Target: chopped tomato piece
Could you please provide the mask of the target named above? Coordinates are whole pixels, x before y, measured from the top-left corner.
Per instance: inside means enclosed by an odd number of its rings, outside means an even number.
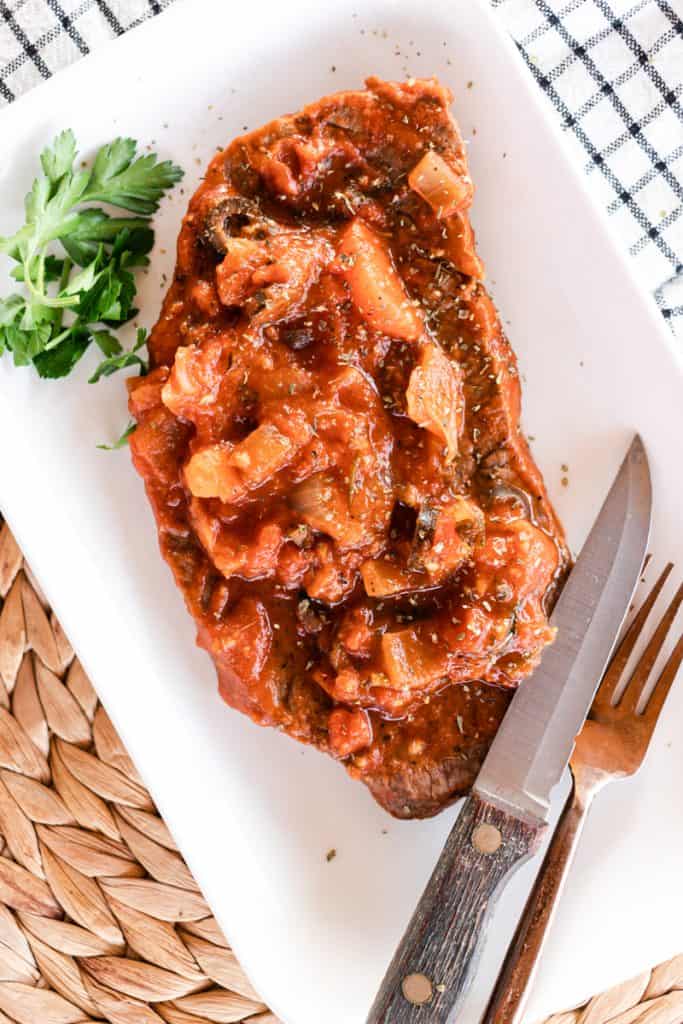
[[[331,606],[338,604],[353,591],[357,574],[347,570],[337,562],[332,561],[323,565],[314,572],[304,578],[304,585],[307,593],[315,599]]]
[[[413,547],[410,562],[411,566],[422,569],[435,579],[441,580],[454,571],[471,556],[475,544],[482,541],[485,523],[483,512],[475,503],[463,497],[459,497],[453,503],[435,510],[428,504],[423,505],[418,516]]]
[[[330,540],[322,539],[315,544],[313,566],[304,578],[304,587],[309,596],[328,605],[335,605],[344,599],[354,588],[357,578],[357,574],[351,563],[350,565],[344,555],[335,549],[335,545]]]
[[[289,318],[305,298],[311,285],[318,276],[324,265],[332,256],[332,248],[326,240],[313,237],[308,233],[290,230],[263,240],[235,237],[229,239],[227,253],[215,271],[218,294],[222,303],[227,306],[242,306],[253,297],[252,322],[255,326],[275,322],[286,313]]]
[[[373,616],[370,608],[361,606],[350,610],[345,614],[340,624],[337,634],[337,640],[348,654],[361,658],[369,656],[376,639],[376,634],[372,626]]]
[[[514,519],[508,522],[494,523],[489,516],[486,540],[475,552],[475,572],[485,585],[477,590],[491,593],[497,600],[504,601],[506,593],[512,595],[518,603],[531,595],[542,596],[550,584],[557,568],[559,556],[557,546],[547,534],[524,518]]]
[[[372,741],[372,728],[368,713],[358,709],[350,710],[340,707],[331,712],[328,723],[329,737],[333,752],[337,757],[344,758],[361,750],[370,745]]]
[[[453,610],[451,617],[443,616],[440,621],[440,635],[452,653],[462,657],[474,658],[488,656],[503,644],[509,636],[513,621],[511,615],[505,610],[494,609],[487,601],[488,609],[481,604],[473,602]]]
[[[458,453],[459,436],[462,430],[464,419],[464,394],[462,380],[456,364],[448,358],[438,345],[430,343],[423,348],[418,365],[412,370],[406,395],[408,414],[413,421],[436,436],[446,444],[446,461],[452,461]]]
[[[129,408],[132,415],[137,419],[141,419],[161,404],[161,395],[163,387],[168,377],[168,369],[164,367],[159,367],[145,376],[137,377],[129,377],[126,382],[129,394]]]
[[[334,680],[332,690],[332,694],[337,700],[345,702],[352,702],[358,699],[361,685],[361,678],[358,672],[354,668],[347,667],[338,672]]]
[[[372,328],[389,336],[407,341],[415,341],[423,334],[423,323],[415,303],[409,298],[402,281],[392,262],[389,250],[378,235],[361,220],[356,217],[346,229],[341,238],[339,254],[342,271],[349,285],[352,299],[367,322]]]
[[[161,405],[154,408],[142,420],[131,435],[129,444],[135,464],[139,471],[145,474],[146,479],[168,486],[177,479],[178,465],[187,442],[188,428]]]
[[[209,281],[198,281],[192,290],[191,295],[191,300],[197,311],[205,317],[213,318],[217,317],[220,311],[220,305],[214,283]]]
[[[428,203],[439,219],[448,217],[460,209],[470,204],[473,196],[472,180],[463,168],[456,170],[448,164],[440,154],[433,150],[428,150],[408,176],[409,186]]]
[[[216,568],[227,578],[236,575],[246,579],[259,579],[273,576],[278,568],[279,555],[284,542],[283,530],[277,522],[267,522],[257,525],[250,535],[245,536],[243,531],[232,529],[221,524],[220,520],[208,513],[204,502],[193,498],[190,503],[190,515],[197,536]]]
[[[228,670],[242,686],[255,683],[261,674],[272,645],[272,629],[267,610],[260,600],[250,597],[243,597],[232,610],[223,617],[220,632],[213,639],[224,671]]]
[[[269,152],[258,152],[252,155],[252,163],[257,169],[270,189],[279,196],[296,196],[300,188],[300,178],[304,178],[323,160],[325,151],[322,141],[317,139],[315,143],[301,141],[294,138],[287,138],[276,141]]]
[[[286,543],[280,554],[278,561],[277,574],[278,579],[285,588],[292,589],[301,585],[304,575],[309,568],[313,559],[312,552],[300,549],[295,543]]]
[[[252,276],[257,268],[266,265],[269,261],[268,251],[263,243],[247,238],[236,237],[229,240],[227,252],[222,262],[216,269],[216,283],[220,301],[226,306],[241,305],[247,297],[255,291],[258,286],[253,283]]]
[[[455,266],[457,270],[478,280],[482,280],[484,276],[484,266],[475,249],[474,232],[468,219],[462,212],[456,212],[449,220],[446,225],[446,253]]]
[[[272,577],[278,568],[278,558],[283,542],[283,535],[279,524],[264,524],[257,529],[250,543],[245,543],[244,538],[227,528],[220,531],[210,554],[217,569],[227,578],[234,575],[247,579],[260,579]]]
[[[283,284],[288,282],[290,275],[289,270],[282,264],[274,263],[262,267],[254,271],[251,278],[253,285],[257,287],[264,287],[273,284]]]

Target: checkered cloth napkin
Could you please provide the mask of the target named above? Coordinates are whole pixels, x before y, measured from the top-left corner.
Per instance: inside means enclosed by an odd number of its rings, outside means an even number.
[[[666,320],[683,338],[683,0],[566,0],[491,0],[573,143],[575,154],[598,198],[608,210],[614,230],[637,263],[640,279],[655,295]],[[0,104],[9,102],[68,63],[167,7],[173,0],[0,0]]]

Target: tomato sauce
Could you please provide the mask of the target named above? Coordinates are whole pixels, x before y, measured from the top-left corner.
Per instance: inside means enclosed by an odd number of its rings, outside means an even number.
[[[399,816],[432,814],[470,784],[515,687],[533,670],[553,635],[546,616],[569,562],[563,536],[519,426],[519,382],[515,359],[485,288],[467,212],[473,193],[462,140],[449,114],[450,94],[434,80],[387,83],[370,78],[364,91],[339,93],[237,139],[213,159],[182,223],[174,278],[150,341],[151,373],[130,383],[130,408],[138,423],[130,444],[156,516],[161,546],[197,624],[199,641],[215,660],[223,698],[261,724],[275,726],[334,755],[366,782],[380,803]]]

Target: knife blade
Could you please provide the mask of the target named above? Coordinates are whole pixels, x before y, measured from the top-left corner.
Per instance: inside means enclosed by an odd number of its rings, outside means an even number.
[[[367,1024],[444,1024],[452,1022],[474,975],[483,943],[486,921],[499,894],[511,874],[534,853],[546,828],[552,790],[561,778],[632,599],[647,549],[651,522],[652,490],[647,456],[640,437],[635,436],[550,619],[559,630],[555,643],[546,651],[540,668],[517,690],[471,792],[463,806],[427,886],[388,969],[367,1020]]]
[[[640,437],[635,437],[554,610],[550,623],[558,628],[556,640],[545,652],[540,667],[516,692],[473,787],[482,798],[547,821],[551,792],[566,770],[576,737],[587,714],[629,606],[646,553],[651,519],[651,485],[647,457]]]

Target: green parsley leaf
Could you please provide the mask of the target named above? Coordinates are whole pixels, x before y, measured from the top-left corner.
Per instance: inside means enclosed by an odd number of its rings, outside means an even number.
[[[122,345],[116,337],[107,331],[96,331],[91,335],[106,358],[117,354],[123,351]]]
[[[121,238],[125,243],[125,248],[145,253],[149,252],[153,246],[154,235],[146,220],[142,218],[113,218],[98,208],[87,208],[81,212],[77,223],[69,233],[60,239],[61,243],[75,263],[82,266],[91,261],[98,252],[100,243],[111,243],[115,246]]]
[[[143,327],[137,330],[136,340],[131,350],[114,353],[103,360],[89,380],[90,383],[95,383],[103,376],[109,376],[121,369],[131,366],[139,366],[141,375],[145,375],[148,371],[147,362],[136,353],[146,344],[147,332]]]
[[[76,140],[72,130],[68,129],[59,134],[50,146],[45,148],[40,155],[41,164],[45,175],[51,183],[56,183],[65,174],[70,171],[76,157]]]
[[[136,423],[134,421],[130,421],[128,425],[117,441],[110,445],[102,443],[97,445],[97,448],[102,450],[111,451],[117,450],[125,446],[136,427]]]
[[[133,349],[124,352],[120,343],[107,328],[116,328],[136,316],[134,269],[146,265],[155,238],[149,218],[156,210],[165,191],[183,177],[181,169],[168,161],[159,161],[154,154],[137,155],[137,142],[121,137],[100,148],[90,170],[78,165],[76,139],[71,129],[61,132],[39,155],[43,174],[36,178],[25,200],[25,223],[10,237],[0,237],[0,251],[16,262],[9,274],[24,288],[0,300],[0,355],[10,352],[16,365],[33,365],[41,377],[55,378],[67,375],[94,341],[106,356],[92,377],[93,382],[131,365],[148,369],[139,351],[145,343],[146,331],[139,331]],[[96,204],[103,201],[135,215],[115,218]]]
[[[69,332],[65,339],[53,348],[41,352],[34,357],[33,363],[40,377],[54,379],[67,376],[86,351],[90,344],[91,338],[87,330],[77,329]]]
[[[40,325],[28,330],[13,324],[2,328],[3,347],[12,352],[15,366],[22,366],[28,365],[35,360],[43,350],[50,336],[50,328],[47,324]]]
[[[100,200],[139,214],[149,215],[155,212],[165,191],[182,178],[182,171],[169,161],[157,163],[155,154],[141,156],[134,160],[136,144],[132,139],[119,138],[101,149],[96,157],[87,194],[89,200]]]
[[[12,294],[7,298],[0,301],[0,327],[7,326],[15,322],[20,311],[22,311],[25,305],[25,301],[24,297],[18,294]]]

